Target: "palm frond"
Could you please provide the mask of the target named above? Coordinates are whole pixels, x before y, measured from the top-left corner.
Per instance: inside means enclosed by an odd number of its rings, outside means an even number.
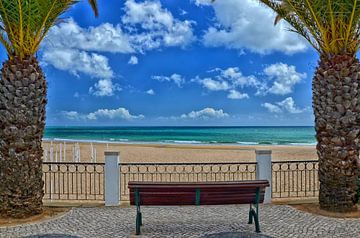
[[[59,22],[60,16],[65,12],[73,5],[79,1],[76,0],[0,0],[0,43],[2,43],[7,51],[10,58],[15,56],[21,58],[33,56],[37,51],[42,41],[52,26]],[[95,15],[98,15],[97,4],[96,0],[88,0],[94,11]]]
[[[316,50],[325,55],[332,54],[341,54],[354,55],[359,50],[360,44],[360,0],[259,0],[264,4],[269,7],[277,13],[275,20],[275,25],[282,19],[288,22],[293,28],[291,30],[303,36]]]
[[[89,3],[92,8],[95,15],[97,17],[99,13],[98,14],[97,0],[88,0]]]

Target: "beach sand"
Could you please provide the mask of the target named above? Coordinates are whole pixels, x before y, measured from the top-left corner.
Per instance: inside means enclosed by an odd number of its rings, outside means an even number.
[[[64,142],[52,142],[53,154],[53,161],[72,161],[74,147],[80,148],[80,162],[104,162],[104,151],[120,151],[120,162],[125,163],[193,163],[236,162],[255,162],[255,150],[272,150],[272,161],[292,161],[317,160],[315,146],[266,146],[222,145],[184,145],[162,144],[136,144],[92,143],[84,142],[77,144],[73,142],[66,142],[66,160],[64,160]],[[250,180],[255,178],[255,167],[250,165],[223,167],[213,167],[214,171],[223,171],[217,173],[210,172],[210,166],[198,167],[177,167],[173,165],[158,168],[159,172],[153,167],[123,165],[121,179],[121,201],[128,201],[127,182],[132,181],[215,181]],[[54,190],[55,197],[60,196],[67,200],[67,194],[71,193],[72,200],[78,197],[73,191],[82,191],[80,197],[84,197],[84,194],[102,193],[103,185],[102,168],[97,168],[95,173],[74,173],[75,168],[61,166],[57,168],[47,167],[46,171],[54,168],[54,173],[45,173],[46,195],[50,195],[50,189]],[[304,191],[312,191],[317,184],[317,171],[312,169],[296,173],[291,169],[273,174],[274,192],[274,197],[284,197],[287,201],[289,196],[305,196]],[[49,159],[51,142],[45,141],[43,145]],[[54,185],[55,180],[61,181],[65,184],[65,188]],[[96,149],[96,161],[91,159],[91,151]],[[94,171],[93,167],[89,166],[86,170]],[[80,167],[79,171],[85,171],[85,167]],[[174,172],[161,173],[166,170]],[[60,160],[60,147],[62,151]]]
[[[91,146],[94,152],[96,148],[96,162],[104,162],[104,151],[115,151],[120,152],[120,160],[125,163],[134,162],[152,163],[171,162],[248,162],[255,161],[255,150],[272,150],[272,161],[299,160],[316,160],[317,156],[315,146],[273,146],[253,145],[249,146],[241,145],[195,145],[161,144],[126,144],[104,143],[97,143],[81,142],[79,145],[81,153],[81,162],[91,162]],[[66,161],[71,161],[73,158],[74,142],[66,142]],[[64,142],[53,142],[53,156],[55,159],[57,149],[58,159],[60,161],[60,143],[63,151],[64,149]],[[43,149],[50,155],[50,141],[43,141]],[[64,153],[62,152],[62,157],[64,157]]]

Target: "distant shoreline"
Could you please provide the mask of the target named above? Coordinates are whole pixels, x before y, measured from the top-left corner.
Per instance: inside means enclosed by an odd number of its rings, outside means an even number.
[[[292,147],[312,147],[316,146],[316,143],[300,143],[278,144],[274,144],[266,143],[262,144],[249,142],[249,143],[244,142],[234,143],[215,143],[217,142],[212,143],[200,142],[192,143],[191,141],[175,142],[167,141],[169,142],[161,141],[158,142],[154,141],[122,141],[100,140],[78,139],[73,139],[51,138],[43,138],[43,142],[59,142],[82,143],[106,144],[123,145],[143,145],[160,146],[164,145],[177,146],[216,146],[227,147],[225,146],[234,147],[258,147],[256,146],[262,147],[266,146],[266,147],[270,146],[281,147],[285,146]]]
[[[44,151],[50,152],[52,147],[54,151],[58,151],[58,156],[60,156],[60,151],[66,149],[66,156],[67,160],[72,160],[74,149],[80,148],[81,152],[81,161],[91,161],[92,156],[95,152],[97,158],[96,162],[104,162],[104,151],[115,151],[120,152],[120,160],[123,162],[158,163],[175,162],[185,163],[196,162],[251,162],[255,161],[255,150],[272,150],[272,155],[273,161],[304,160],[317,160],[317,155],[315,146],[270,145],[248,145],[228,144],[224,145],[216,144],[163,144],[147,143],[141,144],[137,143],[122,143],[92,142],[78,141],[80,140],[70,141],[58,141],[44,140],[43,145]]]

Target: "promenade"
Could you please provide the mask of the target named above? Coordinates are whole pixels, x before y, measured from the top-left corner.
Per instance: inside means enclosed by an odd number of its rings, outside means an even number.
[[[360,238],[360,219],[344,219],[323,217],[303,212],[286,205],[260,205],[260,213],[261,235],[254,233],[254,225],[247,224],[248,205],[227,205],[225,206],[195,206],[147,207],[142,208],[144,225],[142,229],[142,235],[137,237],[161,238],[176,237],[211,237],[249,237],[310,238],[340,238],[345,237]],[[41,237],[58,238],[62,237],[71,238],[101,238],[134,237],[135,221],[135,207],[95,207],[93,208],[74,208],[64,215],[47,221],[7,228],[0,228],[0,238],[23,237],[30,238]],[[248,236],[240,236],[241,232]]]

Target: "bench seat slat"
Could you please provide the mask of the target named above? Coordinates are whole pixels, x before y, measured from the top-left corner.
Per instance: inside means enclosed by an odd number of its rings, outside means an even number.
[[[188,205],[196,205],[196,195],[194,194],[152,194],[148,194],[140,199],[142,205],[175,205],[179,204]],[[255,203],[255,199],[253,194],[232,194],[230,195],[228,194],[210,195],[205,194],[200,196],[200,205],[214,205],[223,203],[228,204],[244,204]],[[135,203],[135,197],[129,202],[134,205]],[[260,198],[260,202],[262,202],[265,196],[261,195]]]
[[[137,190],[140,195],[140,205],[194,205],[196,202],[196,190],[200,191],[200,205],[232,204],[255,203],[255,196],[257,188],[260,188],[260,202],[263,202],[264,198],[265,188],[269,183],[265,180],[257,180],[255,181],[220,182],[194,182],[196,183],[188,182],[183,183],[147,182],[129,182],[130,196],[130,204],[135,205],[135,191]]]

